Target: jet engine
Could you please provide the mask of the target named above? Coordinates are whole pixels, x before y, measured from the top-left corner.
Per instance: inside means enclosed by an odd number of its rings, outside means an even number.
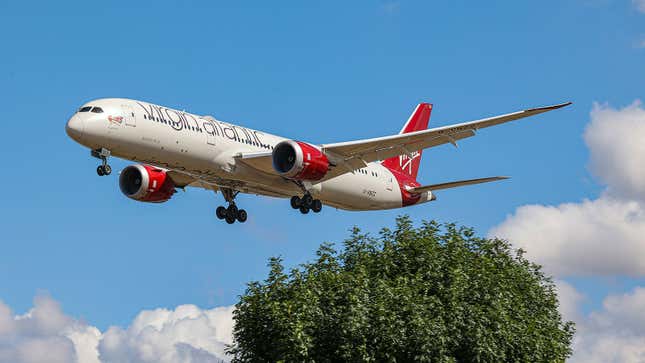
[[[329,169],[329,161],[319,148],[303,142],[288,140],[279,143],[275,146],[272,155],[273,167],[283,177],[296,180],[316,181],[322,179]]]
[[[122,192],[125,196],[138,201],[146,202],[159,203],[168,201],[175,192],[175,185],[171,179],[164,170],[147,165],[138,164],[129,166],[122,170],[119,179],[119,185]]]

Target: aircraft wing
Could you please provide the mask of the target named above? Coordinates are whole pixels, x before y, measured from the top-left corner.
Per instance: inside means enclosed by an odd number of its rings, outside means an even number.
[[[510,177],[502,176],[496,176],[498,177],[493,177],[474,179],[457,181],[438,184],[415,187],[409,188],[408,191],[415,194],[418,194],[429,191],[434,191],[444,189],[454,188],[463,186],[483,183],[507,179]]]
[[[336,165],[344,167],[331,171],[325,179],[339,175],[349,171],[364,167],[366,163],[381,160],[400,155],[406,155],[411,156],[416,151],[449,143],[457,146],[457,141],[475,135],[477,130],[501,124],[568,106],[570,102],[550,106],[528,109],[511,113],[478,120],[445,126],[408,133],[370,139],[321,145],[322,150]]]
[[[330,179],[348,172],[365,167],[367,163],[382,160],[401,155],[407,155],[411,157],[415,151],[450,143],[456,146],[458,141],[475,135],[477,130],[501,124],[568,106],[572,102],[567,102],[550,106],[528,109],[511,113],[478,120],[407,133],[369,139],[320,145],[321,149],[329,159],[332,165],[330,170],[321,181]],[[264,172],[275,175],[272,164],[271,152],[257,152],[255,153],[242,153],[235,156],[237,160],[249,166]]]

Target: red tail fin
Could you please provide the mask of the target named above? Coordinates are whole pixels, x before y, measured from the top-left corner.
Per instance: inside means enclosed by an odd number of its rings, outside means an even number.
[[[387,159],[382,162],[384,166],[391,170],[406,174],[416,180],[422,152],[422,150],[409,150],[412,154],[411,158],[407,155],[403,155]],[[427,129],[432,109],[432,104],[426,103],[420,103],[416,108],[400,132],[402,134]]]

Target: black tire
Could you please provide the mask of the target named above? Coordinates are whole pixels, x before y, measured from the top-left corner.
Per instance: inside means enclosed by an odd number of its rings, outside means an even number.
[[[235,223],[235,219],[236,220],[234,216],[227,215],[225,218],[225,220],[228,224],[232,224]]]
[[[96,170],[98,175],[100,176],[104,176],[105,174],[103,168],[103,166],[101,165],[99,165]]]
[[[301,207],[302,202],[301,198],[297,196],[292,196],[290,202],[291,206],[293,209],[297,209]]]
[[[321,200],[315,199],[312,204],[312,206],[311,208],[313,212],[318,213],[321,211],[322,207],[322,202],[320,201]]]
[[[302,205],[299,209],[302,214],[306,214],[310,212],[309,211],[310,209],[306,206]]]
[[[305,207],[310,208],[312,205],[313,199],[311,195],[307,194],[305,194],[302,199],[302,205],[307,206]]]
[[[216,210],[216,214],[217,218],[221,220],[225,218],[227,213],[227,209],[226,208],[222,206],[218,206]]]
[[[104,175],[110,175],[112,171],[112,169],[110,165],[105,165],[103,168]]]
[[[239,209],[237,215],[237,219],[240,223],[244,223],[247,219],[247,212],[243,209]]]
[[[227,215],[231,216],[235,219],[237,215],[238,211],[238,209],[236,205],[231,203],[227,209]]]

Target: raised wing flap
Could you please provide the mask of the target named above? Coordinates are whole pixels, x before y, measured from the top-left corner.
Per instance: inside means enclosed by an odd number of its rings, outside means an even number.
[[[409,188],[408,191],[415,194],[418,194],[429,191],[434,191],[444,189],[454,188],[469,185],[484,183],[502,180],[507,179],[510,177],[502,176],[498,176],[494,177],[491,177],[475,179],[457,181],[438,184],[416,187]]]

